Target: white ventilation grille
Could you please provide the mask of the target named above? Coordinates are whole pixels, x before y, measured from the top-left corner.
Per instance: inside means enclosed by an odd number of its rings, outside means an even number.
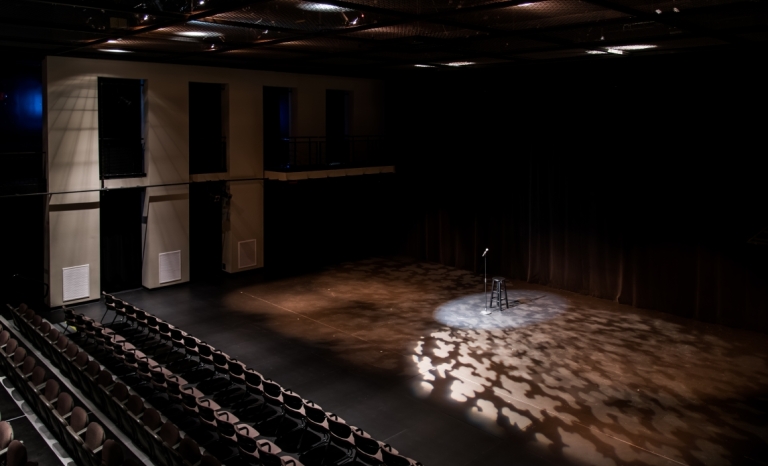
[[[89,298],[90,296],[89,285],[89,264],[78,266],[63,268],[63,301],[65,302],[78,299]]]
[[[170,251],[172,252],[160,253],[159,256],[159,283],[166,283],[181,280],[181,251]]]
[[[238,268],[242,269],[243,268],[252,267],[257,265],[257,256],[256,239],[238,242]]]

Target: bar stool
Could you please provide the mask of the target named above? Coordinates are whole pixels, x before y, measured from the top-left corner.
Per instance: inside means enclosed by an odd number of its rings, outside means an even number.
[[[504,295],[504,300],[506,303],[506,307],[509,308],[505,278],[501,277],[493,277],[492,282],[492,288],[490,302],[490,307],[493,307],[494,297],[495,292],[499,308],[502,309],[502,290]]]

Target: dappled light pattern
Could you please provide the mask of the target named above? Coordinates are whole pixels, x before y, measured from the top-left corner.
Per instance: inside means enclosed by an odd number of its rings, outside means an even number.
[[[484,303],[487,298],[490,302],[490,294],[480,293],[468,295],[450,301],[438,307],[434,314],[435,320],[452,328],[476,329],[519,328],[550,320],[562,313],[567,308],[567,302],[564,298],[553,293],[530,290],[515,290],[507,293],[507,302],[502,297],[502,309],[495,303],[487,309],[494,311],[489,315],[479,319],[477,313],[485,309]]]
[[[557,464],[645,464],[767,464],[768,456],[768,339],[763,335],[711,325],[522,282],[507,280],[510,308],[482,317],[482,276],[436,264],[396,259],[374,259],[338,265],[317,273],[248,285],[228,294],[225,303],[230,312],[241,312],[266,328],[311,345],[361,369],[404,381],[413,395],[506,440],[512,450],[524,447]],[[221,329],[222,336],[232,329]]]
[[[768,405],[768,356],[765,351],[750,354],[744,342],[734,341],[640,313],[620,312],[575,306],[551,319],[518,328],[443,328],[419,339],[411,356],[421,375],[413,381],[415,394],[438,402],[447,399],[460,404],[468,420],[499,435],[520,436],[572,461],[593,464],[738,464],[768,461],[768,429],[765,416]]]

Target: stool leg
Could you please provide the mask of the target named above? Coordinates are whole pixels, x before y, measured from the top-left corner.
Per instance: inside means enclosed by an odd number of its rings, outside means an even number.
[[[496,282],[492,283],[492,289],[490,299],[490,306],[488,307],[492,308],[493,307],[493,303],[495,287],[495,283]]]
[[[498,286],[498,290],[497,297],[499,310],[503,310],[501,298],[501,282],[499,282]]]
[[[506,283],[504,283],[504,298],[505,296],[506,307],[509,308],[508,297],[507,292]]]

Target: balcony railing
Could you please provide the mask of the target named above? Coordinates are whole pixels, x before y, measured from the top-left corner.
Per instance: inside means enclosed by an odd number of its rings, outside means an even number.
[[[283,171],[300,171],[385,165],[392,164],[388,152],[386,139],[380,136],[350,136],[341,138],[311,137],[294,137],[268,141],[265,145],[265,166],[266,170]]]

